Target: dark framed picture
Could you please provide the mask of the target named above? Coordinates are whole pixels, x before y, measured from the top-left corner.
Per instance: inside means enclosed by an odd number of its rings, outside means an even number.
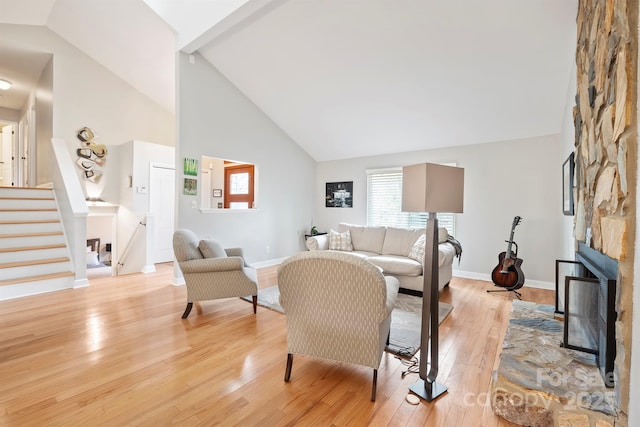
[[[197,179],[191,178],[184,178],[184,182],[183,193],[185,195],[197,195]]]
[[[574,215],[574,193],[573,188],[575,163],[573,151],[563,164],[562,173],[562,186],[563,208],[563,213],[566,215]]]
[[[325,205],[326,207],[345,208],[353,208],[353,181],[348,182],[336,182],[326,183]]]
[[[213,189],[213,197],[222,197],[222,189]]]

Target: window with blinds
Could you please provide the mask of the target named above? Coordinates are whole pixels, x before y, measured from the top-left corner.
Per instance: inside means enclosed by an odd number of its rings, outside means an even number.
[[[402,168],[398,168],[379,170],[367,170],[367,226],[388,226],[402,228],[425,228],[428,215],[427,213],[407,212],[401,212],[402,198]],[[455,223],[455,215],[451,213],[437,213],[438,226],[446,228],[450,234],[454,237]]]

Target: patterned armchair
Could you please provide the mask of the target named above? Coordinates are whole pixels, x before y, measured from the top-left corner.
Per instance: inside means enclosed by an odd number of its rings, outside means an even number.
[[[195,301],[208,300],[253,295],[253,310],[255,315],[257,303],[257,283],[255,270],[247,266],[244,260],[241,248],[222,249],[219,243],[213,240],[205,240],[199,241],[196,235],[190,230],[182,229],[176,231],[173,236],[173,245],[174,253],[184,277],[187,290],[187,306],[181,318],[187,318]]]
[[[389,335],[392,311],[395,305],[399,284],[396,278],[383,276],[380,269],[368,261],[347,253],[320,251],[300,253],[285,260],[278,269],[278,285],[280,292],[280,303],[286,313],[288,358],[284,379],[287,383],[290,379],[294,353],[373,367],[373,380],[371,400],[375,402],[377,377],[377,371]]]

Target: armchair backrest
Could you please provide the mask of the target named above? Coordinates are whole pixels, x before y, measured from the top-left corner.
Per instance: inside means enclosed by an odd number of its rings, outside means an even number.
[[[284,261],[278,269],[278,286],[280,290],[280,303],[286,313],[288,353],[297,353],[360,364],[377,368],[380,360],[381,345],[387,338],[390,309],[387,305],[387,282],[381,271],[371,263],[352,254],[324,251],[312,251],[297,254]],[[397,294],[397,283],[394,290]],[[386,332],[383,326],[386,321]]]
[[[203,255],[198,248],[199,240],[195,233],[187,229],[179,229],[174,232],[173,239],[173,247],[175,256],[178,262],[188,261],[194,259],[202,259]]]

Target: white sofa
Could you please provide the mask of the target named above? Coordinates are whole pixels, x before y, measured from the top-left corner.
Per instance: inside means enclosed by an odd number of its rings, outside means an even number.
[[[414,246],[420,237],[425,234],[425,229],[405,229],[390,227],[371,227],[342,223],[338,227],[337,232],[342,233],[349,231],[351,247],[342,248],[351,253],[366,259],[383,269],[383,274],[397,278],[402,292],[421,295],[423,288],[423,272],[422,263],[416,259]],[[439,281],[438,286],[441,291],[450,282],[452,275],[452,266],[456,253],[455,247],[446,241],[448,236],[446,229],[439,228]],[[309,237],[306,242],[307,250],[329,250],[329,234]]]

